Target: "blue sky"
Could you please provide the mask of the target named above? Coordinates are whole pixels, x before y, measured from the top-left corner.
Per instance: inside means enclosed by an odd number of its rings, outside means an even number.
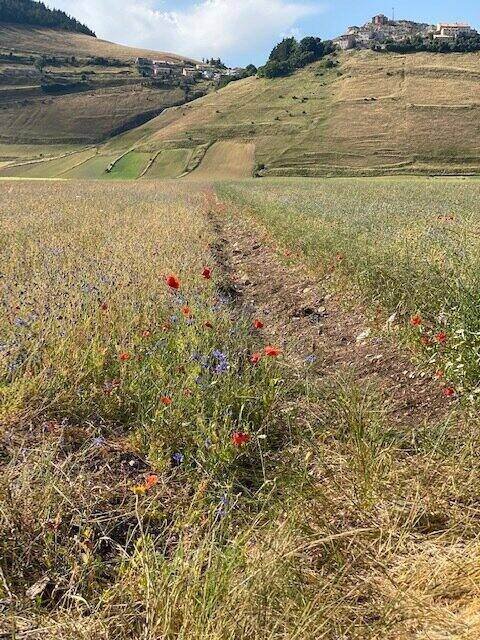
[[[396,17],[434,23],[438,21],[467,21],[480,30],[480,0],[474,0],[281,0],[46,0],[46,4],[65,10],[93,28],[99,37],[128,45],[177,53],[197,58],[219,56],[231,65],[260,64],[264,62],[273,45],[285,35],[316,35],[326,39],[339,35],[350,25],[362,24],[379,12],[391,16],[394,3]]]

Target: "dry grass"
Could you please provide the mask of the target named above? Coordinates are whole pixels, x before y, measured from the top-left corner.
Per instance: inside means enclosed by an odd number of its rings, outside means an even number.
[[[319,63],[298,72],[289,78],[270,80],[252,78],[236,83],[189,105],[161,115],[125,138],[112,141],[117,146],[136,144],[150,151],[173,145],[183,146],[189,141],[208,143],[226,139],[256,144],[256,161],[267,166],[266,174],[315,176],[327,174],[445,172],[478,172],[478,155],[480,140],[475,123],[478,119],[476,89],[479,54],[427,54],[403,55],[357,52],[341,56],[339,68],[327,70]]]
[[[138,57],[150,57],[175,61],[181,59],[179,55],[124,46],[106,41],[83,34],[45,28],[25,27],[18,25],[12,25],[0,24],[0,48],[10,51],[37,53],[48,55],[73,55],[77,57],[86,56],[97,56],[109,58],[116,58],[128,61],[133,61]]]
[[[478,494],[480,490],[478,420],[475,414],[448,414],[430,425],[415,419],[398,429],[377,389],[341,370],[322,377],[323,359],[313,365],[284,358],[252,365],[248,356],[270,340],[268,317],[263,333],[250,328],[256,309],[240,306],[232,286],[242,274],[227,260],[209,218],[218,201],[192,184],[145,181],[133,183],[3,182],[0,187],[4,213],[0,222],[3,293],[0,311],[1,348],[0,377],[2,437],[0,448],[0,630],[8,637],[99,640],[320,640],[419,640],[452,638],[474,640],[478,635]],[[176,271],[182,283],[179,295],[168,290],[163,276]],[[250,433],[250,443],[235,448],[230,437],[235,430]],[[201,272],[218,259],[212,280],[202,279]],[[222,216],[239,215],[235,207],[225,206]],[[146,490],[145,481],[152,472],[158,482]],[[228,367],[215,355],[217,349],[227,356]],[[288,323],[279,311],[274,324]]]

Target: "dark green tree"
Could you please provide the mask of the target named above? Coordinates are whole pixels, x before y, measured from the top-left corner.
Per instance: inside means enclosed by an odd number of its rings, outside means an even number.
[[[43,2],[37,2],[33,0],[0,0],[0,22],[34,25],[61,29],[69,31],[84,33],[91,36],[95,36],[95,33],[86,26],[62,11],[48,8]]]

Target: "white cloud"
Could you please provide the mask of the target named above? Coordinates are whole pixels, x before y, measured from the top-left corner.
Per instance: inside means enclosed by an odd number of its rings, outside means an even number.
[[[178,53],[194,57],[219,56],[233,62],[238,60],[245,61],[262,57],[284,33],[297,32],[299,21],[323,10],[323,5],[293,0],[201,0],[181,9],[168,10],[164,3],[160,7],[158,0],[81,0],[48,0],[48,4],[64,10],[94,29],[99,37],[125,44]]]

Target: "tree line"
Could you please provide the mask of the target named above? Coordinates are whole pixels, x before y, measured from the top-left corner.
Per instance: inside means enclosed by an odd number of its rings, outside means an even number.
[[[83,33],[95,37],[95,33],[74,18],[62,11],[48,8],[43,2],[38,2],[31,0],[0,0],[0,22],[24,24],[54,28],[75,32]]]
[[[298,42],[294,37],[285,38],[274,47],[266,64],[258,69],[258,75],[262,77],[271,78],[285,76],[289,75],[295,70],[303,67],[324,57],[334,52],[336,48],[332,41],[323,41],[317,37],[310,36],[304,38]]]
[[[480,50],[480,34],[459,36],[454,42],[447,42],[435,39],[426,39],[421,36],[408,38],[400,42],[386,42],[385,47],[387,51],[402,53],[429,52],[438,53],[457,53],[474,52]]]

